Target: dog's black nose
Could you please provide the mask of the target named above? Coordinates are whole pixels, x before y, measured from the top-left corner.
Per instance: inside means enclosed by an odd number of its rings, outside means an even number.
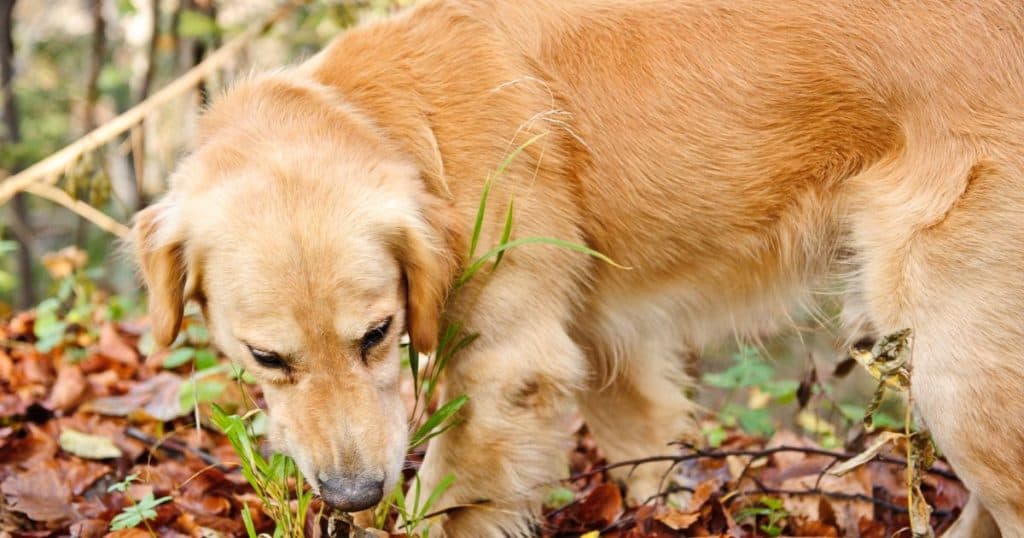
[[[358,476],[339,475],[327,476],[321,475],[320,488],[320,493],[326,503],[334,508],[347,512],[355,512],[367,509],[376,505],[383,498],[383,480]]]

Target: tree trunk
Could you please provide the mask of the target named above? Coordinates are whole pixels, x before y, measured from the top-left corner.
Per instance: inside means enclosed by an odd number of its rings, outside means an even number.
[[[34,287],[32,253],[33,233],[29,216],[27,201],[23,193],[19,193],[13,198],[9,215],[9,224],[12,235],[17,243],[16,258],[18,286],[15,292],[15,306],[19,309],[28,309],[36,303],[37,299]],[[0,0],[0,86],[3,103],[2,112],[6,143],[13,144],[20,142],[20,133],[18,111],[14,97],[13,82],[14,49],[13,44],[13,11],[15,0]],[[15,169],[8,172],[14,173],[18,171],[15,164]]]
[[[93,20],[93,36],[92,49],[86,89],[86,98],[84,114],[84,132],[89,133],[99,125],[96,116],[96,110],[100,95],[98,82],[104,63],[107,45],[106,40],[106,23],[103,13],[103,0],[91,0],[91,9]],[[89,223],[86,219],[78,216],[75,232],[75,244],[80,248],[85,249]],[[96,166],[103,167],[103,158],[97,159]]]
[[[131,155],[133,168],[135,175],[134,210],[138,211],[148,205],[148,200],[145,189],[145,158],[146,154],[145,131],[145,120],[132,130],[132,146]],[[150,0],[150,28],[151,36],[147,51],[147,67],[135,102],[143,102],[150,95],[157,68],[157,49],[160,36],[160,0]]]

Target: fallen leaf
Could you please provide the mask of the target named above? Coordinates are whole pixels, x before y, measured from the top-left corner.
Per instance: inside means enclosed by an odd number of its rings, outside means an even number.
[[[73,515],[70,509],[71,489],[59,473],[56,465],[51,461],[30,470],[12,475],[0,484],[0,490],[5,496],[10,509],[23,513],[31,519],[36,521],[55,522],[64,521]]]
[[[179,506],[193,514],[210,515],[228,515],[231,510],[231,504],[229,500],[220,496],[197,496],[185,495],[187,496],[177,497],[175,501]]]
[[[827,537],[835,537],[839,536],[838,530],[832,526],[816,520],[812,520],[803,523],[796,526],[796,530],[795,535],[800,536]]]
[[[80,368],[76,365],[62,366],[58,371],[56,381],[44,406],[52,410],[66,412],[75,407],[80,401],[87,386],[84,376]]]
[[[65,481],[75,495],[81,495],[97,480],[101,477],[111,472],[111,468],[106,465],[94,462],[73,458],[67,461],[63,460],[59,462]]]
[[[128,416],[142,409],[155,419],[162,421],[169,421],[183,415],[178,398],[180,387],[183,380],[178,375],[168,372],[161,372],[148,380],[135,384],[126,395],[100,398],[95,399],[83,405],[81,409],[111,416]]]
[[[694,512],[699,511],[704,504],[708,501],[715,490],[715,484],[713,480],[706,480],[698,485],[695,489],[689,505],[688,512]]]
[[[108,531],[108,524],[105,520],[99,519],[88,519],[74,523],[70,528],[70,535],[77,538],[102,538]]]
[[[687,513],[677,510],[671,510],[664,514],[655,515],[655,519],[676,531],[688,529],[694,523],[700,519],[700,512]]]
[[[110,438],[87,434],[70,429],[64,429],[61,433],[59,439],[60,447],[65,451],[78,456],[89,459],[100,459],[117,458],[121,456],[122,452]]]
[[[622,511],[623,507],[621,494],[618,487],[611,483],[604,483],[594,488],[577,504],[570,507],[565,513],[567,518],[576,522],[580,527],[591,528],[595,527],[602,528],[608,525],[616,519]]]
[[[134,348],[127,343],[117,330],[115,325],[108,323],[103,326],[101,330],[100,337],[96,350],[100,354],[108,358],[127,365],[137,365],[139,361],[139,354]]]
[[[28,424],[19,436],[13,436],[0,450],[0,464],[19,464],[25,467],[31,467],[43,462],[50,460],[57,454],[58,446],[54,438],[40,427],[33,424]]]

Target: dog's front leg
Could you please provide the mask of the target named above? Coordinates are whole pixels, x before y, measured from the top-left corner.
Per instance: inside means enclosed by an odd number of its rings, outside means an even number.
[[[463,351],[449,367],[445,397],[450,398],[463,394],[470,398],[463,410],[461,424],[431,441],[420,474],[422,496],[427,496],[447,474],[454,474],[455,482],[431,510],[459,506],[432,522],[431,535],[453,537],[508,536],[533,536],[543,494],[565,473],[569,439],[567,423],[572,406],[572,393],[583,383],[583,355],[565,332],[560,320],[522,320],[514,330],[481,337],[473,346]]]

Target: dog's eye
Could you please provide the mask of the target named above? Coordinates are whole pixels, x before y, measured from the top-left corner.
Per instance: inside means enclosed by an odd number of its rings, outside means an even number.
[[[251,354],[258,364],[266,368],[279,369],[283,369],[287,368],[287,365],[280,355],[274,352],[257,349],[250,346],[247,346]]]
[[[368,351],[380,343],[385,337],[392,321],[392,317],[389,317],[375,327],[367,331],[363,336],[360,342],[360,346],[361,350],[364,355]]]

